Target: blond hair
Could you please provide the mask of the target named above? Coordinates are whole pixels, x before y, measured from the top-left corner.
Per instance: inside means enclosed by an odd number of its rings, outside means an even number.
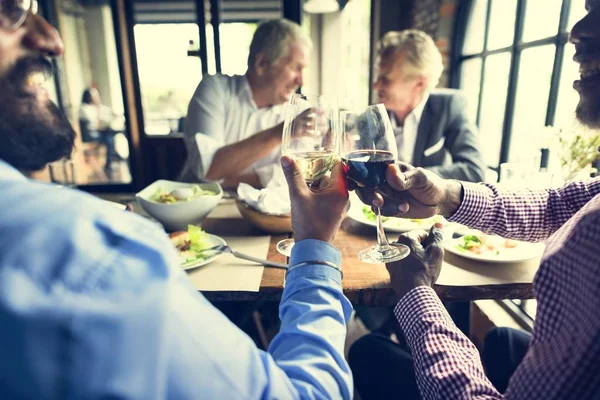
[[[290,45],[294,43],[299,43],[303,45],[310,51],[312,48],[312,42],[308,36],[304,33],[299,25],[291,21],[284,19],[264,21],[258,26],[251,41],[248,59],[248,69],[253,70],[256,57],[259,53],[263,53],[268,63],[274,65],[278,60],[287,55]]]
[[[436,88],[444,68],[441,54],[431,37],[423,31],[411,29],[402,31],[392,31],[385,34],[380,41],[378,47],[378,54],[379,58],[388,57],[400,52],[405,55],[407,63],[405,63],[403,70],[403,77],[410,79],[422,75],[428,78],[428,85],[430,89]]]

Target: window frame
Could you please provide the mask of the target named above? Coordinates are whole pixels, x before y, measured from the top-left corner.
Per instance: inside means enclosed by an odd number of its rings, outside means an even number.
[[[497,302],[519,325],[523,329],[531,333],[533,331],[535,316],[530,314],[526,308],[526,304],[535,300],[529,299],[515,299],[513,300],[498,300]]]
[[[469,21],[469,17],[476,0],[466,0],[459,3],[455,25],[454,35],[455,39],[452,54],[450,81],[452,87],[460,90],[462,62],[477,58],[482,60],[480,77],[476,124],[480,126],[483,93],[485,82],[484,78],[487,57],[501,53],[511,53],[511,61],[505,111],[503,121],[500,152],[498,165],[486,165],[498,173],[500,164],[507,162],[509,157],[517,91],[518,77],[522,51],[530,48],[553,44],[556,48],[552,70],[551,81],[545,120],[545,125],[553,125],[555,119],[558,95],[560,87],[560,81],[565,50],[569,35],[567,28],[572,0],[562,0],[556,35],[527,42],[522,41],[525,19],[527,0],[517,0],[513,42],[510,46],[492,50],[487,50],[489,37],[492,2],[502,0],[487,0],[484,35],[483,51],[470,54],[461,54],[464,43]]]
[[[125,76],[126,72],[126,64],[124,58],[124,51],[122,47],[121,39],[124,33],[121,27],[118,13],[119,5],[119,0],[109,0],[107,3],[111,9],[111,13],[114,31],[118,65],[124,107],[125,127],[124,133],[128,141],[130,154],[128,162],[131,174],[131,182],[125,183],[112,182],[104,183],[77,184],[76,189],[91,193],[131,193],[135,189],[140,187],[140,177],[141,175],[137,166],[138,155],[136,149],[133,145],[134,138],[132,132],[131,111],[127,105],[128,101],[126,90],[127,81]],[[57,99],[56,105],[64,112],[70,105],[66,95],[64,82],[65,74],[63,60],[52,57],[51,61],[54,71],[53,77]],[[59,4],[51,0],[39,0],[41,12],[41,14],[54,28],[59,29],[57,14],[57,8]],[[129,1],[125,0],[125,7],[127,11],[126,16],[133,15],[133,10],[132,5]],[[131,6],[130,10],[126,6]],[[131,23],[128,18],[129,25]],[[131,63],[135,63],[134,59]],[[131,47],[131,40],[129,44]],[[139,104],[141,107],[141,100]]]
[[[482,51],[470,54],[462,54],[469,22],[469,18],[476,0],[466,0],[459,3],[455,25],[454,36],[455,40],[451,56],[450,86],[460,90],[462,65],[465,61],[480,58],[482,62],[480,73],[479,94],[477,108],[477,117],[475,123],[479,126],[481,118],[482,100],[484,93],[486,60],[489,56],[502,53],[511,53],[511,61],[505,111],[503,120],[501,145],[498,165],[486,165],[498,173],[500,164],[507,162],[509,157],[518,85],[518,78],[522,52],[527,49],[548,45],[556,45],[546,112],[545,125],[553,125],[555,120],[565,51],[565,47],[568,43],[569,34],[567,30],[571,10],[572,0],[562,0],[556,35],[526,42],[522,41],[525,22],[527,0],[517,0],[513,42],[510,46],[492,50],[487,50],[489,37],[492,2],[502,0],[487,0],[487,6],[485,19],[484,40]],[[497,302],[525,329],[531,331],[533,327],[535,316],[530,314],[526,306],[528,300],[502,300]]]

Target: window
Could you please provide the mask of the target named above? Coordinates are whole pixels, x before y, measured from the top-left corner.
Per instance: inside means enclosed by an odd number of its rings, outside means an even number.
[[[485,161],[490,168],[498,170],[500,163],[536,159],[542,140],[542,132],[545,125],[568,126],[573,122],[574,110],[579,97],[571,87],[578,74],[578,66],[571,60],[575,49],[568,42],[568,31],[585,13],[584,0],[472,0],[461,18],[465,21],[463,42],[457,44],[463,49],[455,60],[455,85],[465,91],[469,104],[468,112],[480,127],[481,143],[485,143],[482,150]]]
[[[469,103],[468,113],[479,125],[483,157],[488,166],[497,171],[502,162],[539,162],[539,149],[543,142],[542,131],[546,125],[568,127],[574,121],[574,113],[579,97],[572,87],[573,81],[578,78],[578,65],[573,62],[574,48],[568,41],[568,33],[576,22],[585,15],[584,0],[472,0],[464,15],[457,17],[465,21],[463,42],[457,44],[462,50],[454,63],[455,84],[465,92]],[[521,322],[525,328],[532,329],[537,307],[535,300],[508,300],[501,303],[505,309]]]
[[[168,23],[164,24],[137,24],[134,28],[134,33],[141,95],[144,114],[144,126],[146,135],[165,135],[179,131],[179,119],[186,116],[188,104],[202,76],[202,71],[200,58],[196,56],[188,56],[188,51],[195,51],[195,45],[198,41],[198,26],[194,23]]]
[[[182,132],[189,102],[203,76],[221,73],[228,75],[245,75],[250,42],[260,20],[282,18],[281,0],[260,0],[249,2],[230,0],[181,0],[168,2],[156,0],[134,0],[134,35],[145,131],[145,135],[179,137]]]
[[[512,134],[509,159],[513,161],[518,161],[532,155],[528,145],[539,129],[545,125],[554,58],[556,51],[556,45],[544,45],[527,48],[522,51],[518,71],[515,107],[513,115]]]
[[[234,23],[222,23],[219,25],[220,39],[220,52],[222,73],[228,75],[244,75],[248,69],[247,63],[250,45],[251,40],[257,27],[257,23],[232,22]]]
[[[371,91],[370,75],[371,31],[371,0],[353,0],[346,3],[340,12],[321,15],[306,13],[303,18],[303,28],[311,37],[313,44],[313,50],[304,77],[303,93],[313,94],[318,93],[331,98],[336,98],[341,109],[365,108],[369,103],[369,95]]]
[[[371,0],[354,0],[347,3],[340,16],[341,30],[339,71],[328,69],[326,64],[322,64],[324,79],[333,79],[338,76],[338,82],[339,103],[340,107],[366,107],[368,104],[370,87],[369,74],[370,32]]]
[[[57,66],[59,85],[52,95],[60,104],[77,133],[75,149],[71,157],[73,162],[75,182],[79,187],[102,185],[109,186],[130,184],[132,180],[129,162],[129,144],[116,39],[111,6],[103,2],[61,1],[54,6],[46,2],[47,9],[42,11],[51,12],[55,17],[54,22],[60,32],[65,48],[64,56],[54,61]]]

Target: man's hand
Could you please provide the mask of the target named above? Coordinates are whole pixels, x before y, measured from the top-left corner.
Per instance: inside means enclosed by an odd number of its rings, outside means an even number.
[[[438,214],[448,217],[452,215],[461,204],[462,186],[459,181],[443,179],[433,173],[422,168],[416,168],[404,163],[388,166],[386,173],[386,184],[377,191],[356,188],[359,196],[365,204],[381,207],[381,214],[387,216],[414,218],[426,218]]]
[[[329,130],[329,121],[325,112],[323,109],[316,107],[312,107],[304,110],[294,118],[293,124],[296,136],[308,135],[310,136],[315,130],[325,132]]]
[[[428,233],[422,230],[412,231],[400,236],[398,242],[409,246],[411,252],[407,258],[385,265],[390,274],[391,284],[399,300],[412,289],[419,286],[424,286],[433,287],[440,273],[444,254],[442,243],[443,238],[440,223],[436,223]]]
[[[306,239],[316,239],[331,243],[349,207],[348,194],[345,177],[340,161],[332,169],[331,177],[323,179],[318,189],[314,190],[309,189],[297,164],[292,158],[285,156],[280,159],[289,188],[292,216],[292,224],[295,240],[300,241]]]

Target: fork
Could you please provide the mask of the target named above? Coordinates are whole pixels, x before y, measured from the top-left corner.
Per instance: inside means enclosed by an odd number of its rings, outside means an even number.
[[[286,264],[275,262],[268,260],[255,257],[242,253],[236,251],[232,249],[227,245],[218,245],[211,248],[205,249],[201,252],[210,251],[225,252],[233,255],[234,257],[261,264],[267,267],[277,268],[282,269],[287,269],[288,265]]]

